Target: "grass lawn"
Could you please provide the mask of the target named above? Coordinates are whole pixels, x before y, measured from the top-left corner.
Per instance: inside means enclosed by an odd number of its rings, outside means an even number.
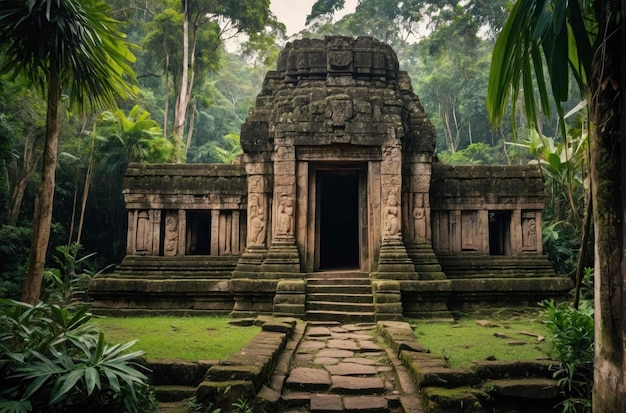
[[[477,318],[463,318],[454,323],[431,323],[415,320],[410,323],[414,326],[416,339],[430,349],[432,353],[444,356],[448,361],[451,367],[470,367],[473,361],[484,360],[488,357],[493,356],[498,360],[517,360],[546,358],[549,350],[549,334],[538,314],[527,314],[520,316],[515,316],[499,319],[487,319],[492,324],[487,327],[477,325]],[[520,334],[520,332],[528,332],[545,337],[545,341],[539,341],[536,337]],[[514,345],[506,344],[510,342],[519,342]],[[507,337],[496,337],[502,333]]]
[[[94,318],[93,322],[103,331],[108,342],[115,343],[127,342],[135,339],[139,340],[130,350],[145,350],[147,359],[157,359],[168,358],[192,361],[203,360],[224,360],[245,346],[255,335],[261,331],[260,327],[238,327],[227,324],[231,319],[224,317],[131,317],[125,318],[105,317],[103,318]]]

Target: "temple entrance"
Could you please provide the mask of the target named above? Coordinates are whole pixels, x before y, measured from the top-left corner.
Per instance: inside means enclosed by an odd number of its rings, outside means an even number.
[[[359,184],[360,176],[358,170],[330,170],[317,172],[317,236],[318,270],[341,269],[360,269],[359,220]]]

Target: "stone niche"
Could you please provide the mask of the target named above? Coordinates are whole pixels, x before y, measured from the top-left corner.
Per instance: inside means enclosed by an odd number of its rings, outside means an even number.
[[[287,44],[280,54],[276,70],[268,72],[261,91],[241,130],[242,160],[236,165],[130,165],[123,188],[128,216],[127,256],[112,275],[96,277],[90,288],[96,308],[231,312],[235,317],[261,313],[309,317],[309,280],[323,276],[341,283],[341,278],[360,277],[370,281],[375,319],[411,317],[448,317],[451,311],[498,305],[531,304],[544,296],[561,297],[570,289],[569,280],[555,277],[541,249],[541,214],[546,196],[538,167],[454,167],[439,164],[434,153],[436,135],[406,72],[400,71],[396,55],[389,46],[369,37],[330,36],[323,39],[300,39]]]

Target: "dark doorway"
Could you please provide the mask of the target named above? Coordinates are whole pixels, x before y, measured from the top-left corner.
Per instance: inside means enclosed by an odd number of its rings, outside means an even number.
[[[359,268],[359,171],[318,171],[319,229],[320,269],[336,269]]]
[[[186,255],[210,255],[211,233],[211,215],[210,211],[188,211],[187,214],[186,241]]]
[[[511,211],[489,211],[489,245],[490,255],[510,255],[510,235]]]

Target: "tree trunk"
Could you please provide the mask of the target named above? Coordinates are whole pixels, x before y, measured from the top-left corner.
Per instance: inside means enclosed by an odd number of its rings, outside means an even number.
[[[626,39],[623,23],[619,16],[624,16],[626,6],[618,0],[600,3],[599,32],[608,34],[601,37],[593,64],[590,80],[592,97],[590,111],[596,128],[591,141],[591,170],[595,233],[595,342],[593,411],[600,413],[622,413],[626,411],[626,395],[624,377],[626,373],[626,363],[624,359],[626,327],[625,322],[626,268],[624,248],[626,244],[624,187],[625,181],[624,160],[626,122],[622,109],[626,103],[623,91],[623,83],[626,79],[625,64],[621,46]]]
[[[28,271],[23,286],[21,301],[33,304],[36,303],[40,297],[42,278],[44,269],[52,219],[53,200],[55,188],[55,173],[57,158],[57,152],[59,136],[59,119],[58,115],[61,95],[59,73],[56,67],[55,59],[51,58],[48,80],[47,109],[45,138],[41,182],[36,200]]]
[[[190,63],[189,56],[189,21],[190,17],[188,0],[183,0],[183,12],[184,16],[183,25],[183,55],[181,79],[180,89],[175,110],[174,125],[173,132],[175,148],[175,163],[181,163],[180,154],[182,149],[182,142],[189,98],[188,92],[189,88],[189,67]]]
[[[25,145],[23,157],[23,166],[21,175],[12,192],[11,199],[12,201],[9,216],[8,224],[12,226],[17,225],[22,202],[27,184],[35,170],[42,154],[37,154],[37,149],[41,141],[40,134],[36,132],[36,133],[32,140],[27,136],[24,143]]]

